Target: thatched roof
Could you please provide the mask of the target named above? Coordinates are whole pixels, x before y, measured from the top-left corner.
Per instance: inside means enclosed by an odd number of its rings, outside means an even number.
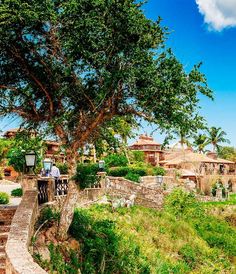
[[[208,157],[206,155],[192,152],[182,152],[184,153],[178,156],[173,159],[165,161],[165,165],[179,165],[183,163],[220,163],[216,160]]]
[[[168,166],[176,166],[185,163],[202,163],[229,164],[236,164],[233,162],[228,160],[217,158],[218,159],[213,159],[204,154],[196,153],[189,151],[182,151],[182,153],[175,157],[168,160],[168,159],[164,161],[159,162]]]

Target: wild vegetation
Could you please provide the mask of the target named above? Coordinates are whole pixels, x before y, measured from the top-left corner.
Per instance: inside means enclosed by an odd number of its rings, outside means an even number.
[[[73,273],[77,273],[79,267],[83,274],[98,273],[177,273],[207,273],[234,273],[235,269],[236,243],[236,229],[223,219],[216,216],[211,216],[201,204],[195,200],[194,196],[177,189],[166,199],[165,208],[161,211],[157,211],[140,207],[126,208],[121,208],[113,212],[109,206],[96,205],[88,209],[77,209],[69,233],[79,242],[79,247],[75,250],[65,249],[65,245],[50,246],[51,262],[44,261],[37,255],[37,261],[50,272],[62,273],[69,269]]]

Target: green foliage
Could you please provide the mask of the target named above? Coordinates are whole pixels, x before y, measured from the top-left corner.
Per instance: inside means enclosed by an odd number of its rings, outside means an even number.
[[[186,192],[180,188],[175,188],[171,193],[171,194],[166,197],[165,202],[165,209],[172,214],[177,217],[189,216],[193,216],[201,213],[201,208],[199,204],[196,200],[194,195],[195,194]]]
[[[133,181],[138,183],[140,179],[140,175],[136,173],[129,172],[125,177],[125,179]]]
[[[48,247],[50,254],[50,262],[41,258],[40,254],[34,253],[34,255],[33,256],[37,263],[49,273],[64,273],[77,274],[80,266],[79,259],[79,253],[69,248],[64,248],[63,245],[55,245],[51,242]]]
[[[75,176],[74,177],[74,178],[79,185],[80,189],[88,188],[91,187],[98,182],[99,178],[98,179],[97,173],[99,170],[98,164],[79,164],[77,167],[77,171]]]
[[[181,256],[185,262],[189,265],[191,269],[195,267],[198,261],[198,256],[200,252],[201,251],[197,249],[197,251],[195,248],[188,244],[185,244],[179,251],[179,255],[181,255]]]
[[[0,192],[0,204],[8,204],[9,202],[9,195],[8,194],[4,192]]]
[[[196,150],[200,153],[203,153],[205,148],[209,143],[209,141],[207,135],[203,134],[199,134],[194,136],[194,140],[193,145],[198,149]]]
[[[68,174],[68,164],[66,163],[56,163],[56,165],[59,169],[61,174]]]
[[[236,159],[236,149],[234,147],[224,146],[218,146],[218,157],[221,158],[232,161],[234,161],[235,163]]]
[[[165,209],[172,214],[180,219],[181,218],[189,222],[194,228],[198,234],[210,247],[220,249],[218,250],[223,250],[224,253],[231,256],[235,256],[236,252],[236,233],[235,229],[231,228],[227,222],[219,219],[208,214],[204,210],[202,206],[194,197],[191,193],[187,193],[180,189],[176,189],[166,198],[165,205]]]
[[[43,208],[40,212],[40,216],[39,216],[37,224],[39,225],[45,222],[46,221],[58,221],[60,217],[60,213],[50,207],[47,207]]]
[[[145,160],[145,155],[143,151],[130,151],[130,158],[132,159],[130,159],[132,163],[136,163],[139,162],[143,163]]]
[[[124,154],[111,154],[107,156],[104,159],[105,163],[107,167],[123,167],[128,165],[128,160]]]
[[[136,175],[142,176],[146,176],[147,174],[146,169],[139,167],[131,166],[127,166],[125,167],[121,167],[111,168],[108,170],[108,174],[109,176],[120,177],[124,177],[129,173],[138,174]]]
[[[139,247],[134,243],[120,237],[116,232],[114,222],[108,219],[98,220],[93,219],[85,210],[77,210],[75,212],[73,221],[70,230],[71,235],[81,243],[81,260],[80,264],[81,272],[86,274],[95,273],[140,273],[147,274],[151,272],[145,258],[140,253]],[[125,249],[122,248],[122,244],[125,244]]]
[[[154,167],[153,170],[153,175],[158,176],[158,175],[163,176],[167,173],[166,172],[164,168],[160,167]]]
[[[210,127],[212,128],[208,129],[208,137],[209,143],[211,143],[215,152],[218,151],[219,147],[219,144],[224,143],[229,143],[231,142],[227,139],[226,138],[226,132],[225,132],[219,127],[220,128],[214,127]]]
[[[0,164],[1,162],[5,157],[6,159],[7,154],[10,149],[12,145],[13,141],[9,139],[6,139],[0,138]]]
[[[19,172],[24,172],[25,170],[25,153],[29,151],[35,151],[36,155],[36,172],[40,170],[41,168],[41,153],[43,148],[42,141],[40,137],[32,137],[30,132],[23,131],[23,132],[18,133],[12,145],[12,147],[8,152],[7,156],[9,164],[9,165],[13,166],[16,171]]]
[[[199,235],[208,243],[210,247],[215,247],[222,251],[226,254],[230,256],[236,256],[236,232],[234,228],[230,227],[230,225],[226,222],[209,215],[206,215],[194,221],[193,220],[194,226]]]
[[[107,172],[109,176],[120,177],[125,177],[128,173],[129,172],[129,168],[127,167],[119,167],[115,168],[112,168],[108,169],[108,171]]]
[[[23,195],[23,191],[22,188],[18,188],[11,191],[11,196],[17,197],[21,197]]]

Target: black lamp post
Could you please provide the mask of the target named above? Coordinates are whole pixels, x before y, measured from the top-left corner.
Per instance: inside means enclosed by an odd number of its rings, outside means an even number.
[[[25,155],[25,164],[28,172],[30,173],[32,172],[33,174],[36,163],[36,155],[35,151],[28,151],[30,152],[26,152]]]

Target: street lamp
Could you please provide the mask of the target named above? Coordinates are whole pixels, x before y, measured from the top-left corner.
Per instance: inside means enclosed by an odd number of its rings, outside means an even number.
[[[159,175],[157,176],[156,177],[156,181],[159,187],[160,185],[161,187],[163,180],[163,176]]]
[[[102,172],[104,171],[105,167],[105,161],[103,160],[99,160],[98,167],[99,165],[99,171]]]
[[[43,168],[46,176],[48,175],[51,170],[53,162],[52,159],[48,158],[45,158],[43,161]]]
[[[34,168],[36,164],[36,155],[35,151],[28,151],[30,152],[26,152],[25,155],[25,163],[28,170],[29,171],[33,171]]]

